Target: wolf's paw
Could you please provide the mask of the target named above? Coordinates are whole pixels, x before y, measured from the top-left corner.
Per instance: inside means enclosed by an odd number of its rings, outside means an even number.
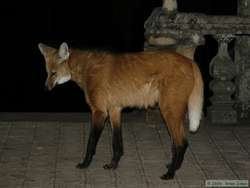
[[[117,168],[118,166],[119,165],[115,162],[110,162],[112,163],[106,164],[104,165],[103,168],[108,170],[109,169],[113,169],[113,170]]]
[[[76,168],[81,169],[87,168],[89,165],[90,164],[84,163],[78,163],[76,166]]]
[[[172,173],[167,172],[167,173],[161,176],[160,178],[163,180],[170,180],[174,178],[174,174]]]

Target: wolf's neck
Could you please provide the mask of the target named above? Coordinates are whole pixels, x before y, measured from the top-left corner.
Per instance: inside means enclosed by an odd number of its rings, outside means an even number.
[[[70,49],[70,56],[68,62],[71,73],[71,80],[75,81],[81,88],[84,84],[85,86],[87,72],[91,64],[100,62],[103,59],[105,52],[99,52],[92,50],[86,50]]]

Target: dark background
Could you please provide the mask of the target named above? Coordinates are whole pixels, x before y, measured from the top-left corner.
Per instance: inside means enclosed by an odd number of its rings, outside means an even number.
[[[140,51],[143,49],[144,37],[144,31],[143,24],[154,8],[162,4],[161,0],[109,0],[101,1],[86,0],[79,2],[74,1],[47,3],[49,2],[21,3],[8,1],[0,6],[1,36],[0,87],[0,111],[5,112],[34,112],[49,111],[53,112],[88,111],[82,91],[72,82],[59,86],[50,92],[44,92],[44,84],[46,77],[45,67],[43,58],[37,47],[38,42],[43,42],[53,46],[57,47],[64,41],[68,43],[70,47],[106,47],[121,51]],[[208,14],[237,14],[237,0],[183,0],[178,2],[179,11],[186,12],[200,12]],[[208,36],[206,45],[198,48],[195,56],[202,70],[206,84],[210,79],[207,73],[208,68],[208,64],[217,50],[215,41]]]

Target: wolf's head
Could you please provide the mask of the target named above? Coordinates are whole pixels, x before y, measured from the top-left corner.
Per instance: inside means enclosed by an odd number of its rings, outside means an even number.
[[[45,59],[46,63],[47,78],[45,86],[49,90],[53,89],[56,85],[65,83],[71,79],[71,74],[70,69],[68,64],[68,60],[70,55],[69,49],[67,44],[65,42],[60,45],[59,49],[56,49],[41,43],[38,44],[38,46],[40,51],[43,55]]]

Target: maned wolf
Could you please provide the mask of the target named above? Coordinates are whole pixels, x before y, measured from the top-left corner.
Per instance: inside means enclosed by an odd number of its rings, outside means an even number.
[[[194,132],[198,129],[202,113],[203,97],[203,83],[200,71],[197,65],[187,58],[174,52],[164,51],[149,51],[129,53],[116,53],[73,49],[69,49],[67,43],[62,43],[58,50],[41,43],[38,46],[46,61],[47,78],[46,85],[50,91],[56,84],[62,84],[70,80],[74,80],[84,92],[86,100],[89,105],[92,112],[92,123],[88,141],[86,155],[82,163],[77,164],[77,168],[85,168],[89,166],[95,153],[97,143],[104,127],[104,123],[108,116],[111,122],[113,135],[112,140],[113,155],[110,163],[103,166],[106,169],[113,169],[117,168],[119,160],[123,154],[123,144],[120,123],[120,116],[121,110],[125,107],[133,107],[146,108],[158,103],[163,118],[165,122],[173,143],[172,150],[172,159],[171,164],[167,165],[168,171],[160,178],[165,179],[170,179],[174,177],[176,170],[180,168],[188,143],[184,131],[183,123],[186,111],[188,110],[189,120],[189,130]]]

